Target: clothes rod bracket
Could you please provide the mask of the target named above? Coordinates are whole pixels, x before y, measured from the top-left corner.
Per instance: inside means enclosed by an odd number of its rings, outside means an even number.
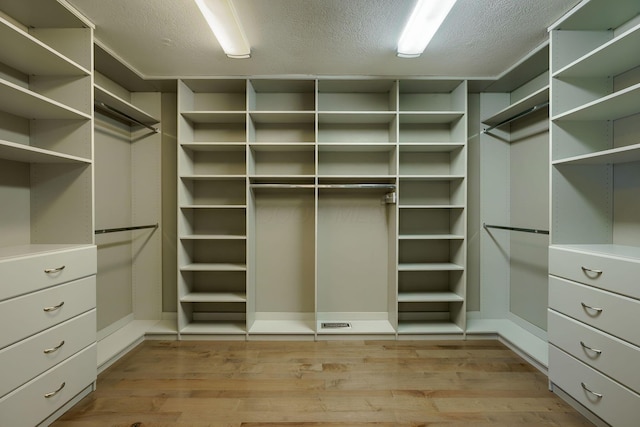
[[[158,223],[150,225],[134,226],[129,227],[113,228],[107,229],[95,230],[95,234],[103,234],[110,233],[127,231],[145,229],[157,229],[159,225]]]
[[[154,133],[158,133],[159,131],[158,129],[153,127],[134,118],[125,113],[122,112],[100,101],[94,102],[94,107],[115,115],[119,116],[119,117],[124,119],[133,124],[137,124],[146,128],[154,132]]]
[[[483,130],[483,133],[487,134],[492,130],[499,127],[514,121],[528,115],[545,107],[549,106],[549,101],[545,101],[511,117],[500,122]]]
[[[526,228],[515,227],[495,225],[491,225],[484,223],[483,224],[483,228],[487,229],[490,228],[500,229],[514,231],[524,232],[538,234],[543,234],[548,235],[550,231],[546,230]]]

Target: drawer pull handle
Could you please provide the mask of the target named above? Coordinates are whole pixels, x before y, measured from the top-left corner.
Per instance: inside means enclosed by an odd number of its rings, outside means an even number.
[[[582,389],[593,395],[599,399],[603,397],[603,394],[595,392],[591,390],[582,382],[581,383]]]
[[[596,349],[593,348],[588,346],[582,341],[580,341],[581,346],[585,349],[593,352],[599,355],[602,353],[602,350]]]
[[[64,305],[64,301],[63,301],[57,305],[43,308],[43,311],[46,312],[51,312],[59,309]]]
[[[64,381],[57,390],[44,394],[45,399],[46,398],[50,398],[56,395],[57,394],[65,387],[66,383]]]
[[[47,349],[43,350],[44,354],[49,354],[54,352],[61,348],[65,343],[65,342],[63,339],[57,346]]]
[[[56,268],[52,268],[46,269],[43,271],[48,274],[51,274],[60,272],[66,268],[65,264],[61,266]]]
[[[598,313],[598,314],[602,312],[604,310],[601,308],[595,307],[588,305],[583,302],[581,302],[582,307],[585,309],[592,310]]]
[[[603,272],[602,270],[592,269],[582,266],[581,267],[582,271],[588,275],[590,273],[594,274],[592,275],[594,276],[589,276],[592,278],[596,278],[603,274]]]

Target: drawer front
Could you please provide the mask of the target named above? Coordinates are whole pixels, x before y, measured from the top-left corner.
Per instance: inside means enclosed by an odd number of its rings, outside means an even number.
[[[549,307],[554,310],[636,345],[640,345],[640,301],[617,295],[588,286],[551,276],[549,282]]]
[[[640,288],[636,279],[640,276],[640,263],[631,259],[617,258],[601,255],[576,252],[551,246],[549,250],[549,270],[550,274],[596,287],[640,299]]]
[[[556,312],[550,309],[548,319],[548,332],[549,342],[560,348],[586,364],[594,368],[635,391],[640,393],[640,369],[628,369],[632,366],[640,366],[640,348],[618,339]]]
[[[3,370],[3,379],[0,383],[0,396],[4,395],[73,355],[96,341],[96,309],[90,311],[6,348],[0,351],[0,364]]]
[[[97,352],[94,344],[11,393],[0,399],[0,425],[16,427],[31,427],[39,423],[52,414],[94,381],[96,377]]]
[[[0,288],[0,301],[81,278],[96,274],[97,268],[96,246],[85,246],[63,251],[46,253],[23,257],[7,259],[0,261],[0,277],[2,277],[2,284]]]
[[[11,344],[95,308],[96,304],[96,288],[95,275],[82,279],[36,292],[31,294],[0,302],[0,325],[4,325],[2,334],[0,336],[0,348]]]
[[[572,357],[551,345],[549,349],[549,376],[552,382],[570,395],[588,409],[610,424],[617,427],[634,427],[638,425],[638,416],[640,405],[640,395],[635,393],[578,361]]]

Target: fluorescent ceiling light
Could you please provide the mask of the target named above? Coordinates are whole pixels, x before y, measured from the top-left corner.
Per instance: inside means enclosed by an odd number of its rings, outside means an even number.
[[[397,51],[397,56],[407,58],[411,58],[420,56],[454,5],[457,0],[418,0],[412,13],[404,29],[399,41]]]
[[[241,59],[250,57],[250,47],[245,35],[233,4],[231,0],[195,0],[196,3],[226,55],[230,58],[239,58]]]

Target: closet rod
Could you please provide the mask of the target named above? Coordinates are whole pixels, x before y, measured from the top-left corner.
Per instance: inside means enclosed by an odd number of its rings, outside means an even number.
[[[95,230],[95,234],[103,234],[117,232],[136,230],[153,228],[154,229],[158,228],[159,224],[158,223],[151,225],[135,226],[129,227],[115,228],[107,229]]]
[[[153,127],[134,118],[102,102],[96,101],[93,106],[103,110],[116,115],[130,122],[130,123],[137,124],[151,130],[155,133],[158,133],[158,129]]]
[[[505,226],[493,225],[489,225],[483,222],[483,226],[485,229],[489,228],[493,228],[507,230],[524,232],[538,234],[543,234],[548,235],[550,231],[546,230],[524,228]]]
[[[497,124],[483,130],[483,133],[488,133],[492,130],[506,124],[521,118],[549,105],[549,100],[542,103],[534,106],[528,109],[509,118],[504,120]]]

